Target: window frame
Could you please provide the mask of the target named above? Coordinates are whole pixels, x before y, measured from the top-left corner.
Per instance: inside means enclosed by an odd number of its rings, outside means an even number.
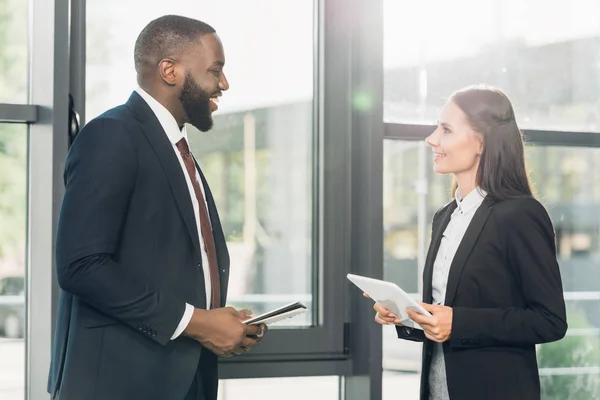
[[[28,22],[28,103],[0,103],[0,122],[27,125],[26,133],[28,137],[26,211],[27,215],[25,269],[25,367],[25,400],[48,399],[46,388],[51,354],[51,344],[57,299],[53,245],[62,194],[62,172],[67,152],[68,80],[68,30],[69,0],[29,0]],[[66,132],[62,136],[56,132]]]
[[[600,132],[584,132],[568,131],[546,130],[522,129],[523,135],[527,144],[533,144],[547,146],[593,147],[600,147]],[[416,124],[390,123],[385,122],[384,125],[384,139],[413,141],[424,140],[428,136],[436,129],[436,125]]]

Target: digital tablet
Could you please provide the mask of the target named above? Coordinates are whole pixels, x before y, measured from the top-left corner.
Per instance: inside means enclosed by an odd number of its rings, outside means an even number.
[[[422,329],[418,324],[409,318],[406,310],[409,309],[424,315],[431,316],[431,314],[426,310],[403,290],[394,283],[353,274],[348,274],[347,278],[375,301],[381,304],[388,309],[398,317],[403,325],[414,328]]]
[[[278,322],[285,319],[291,318],[295,316],[303,313],[307,311],[307,309],[305,305],[298,301],[283,306],[257,316],[255,316],[247,320],[243,321],[244,324],[253,325],[260,324],[262,323],[268,325]]]

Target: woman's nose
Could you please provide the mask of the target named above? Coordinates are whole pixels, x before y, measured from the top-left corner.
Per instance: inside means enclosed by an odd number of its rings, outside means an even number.
[[[437,130],[433,132],[429,135],[429,136],[425,138],[426,143],[430,146],[432,147],[436,147],[438,145]]]

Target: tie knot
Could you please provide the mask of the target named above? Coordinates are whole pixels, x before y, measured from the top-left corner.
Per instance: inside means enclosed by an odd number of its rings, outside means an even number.
[[[189,146],[186,139],[184,138],[181,139],[181,140],[176,143],[176,146],[180,152],[180,153],[185,154],[189,154],[190,152]]]

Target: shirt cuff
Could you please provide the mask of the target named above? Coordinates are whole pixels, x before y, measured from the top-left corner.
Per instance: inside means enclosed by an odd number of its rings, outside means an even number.
[[[174,333],[170,340],[174,340],[181,335],[188,325],[193,315],[194,307],[186,302],[186,307],[183,316]]]

